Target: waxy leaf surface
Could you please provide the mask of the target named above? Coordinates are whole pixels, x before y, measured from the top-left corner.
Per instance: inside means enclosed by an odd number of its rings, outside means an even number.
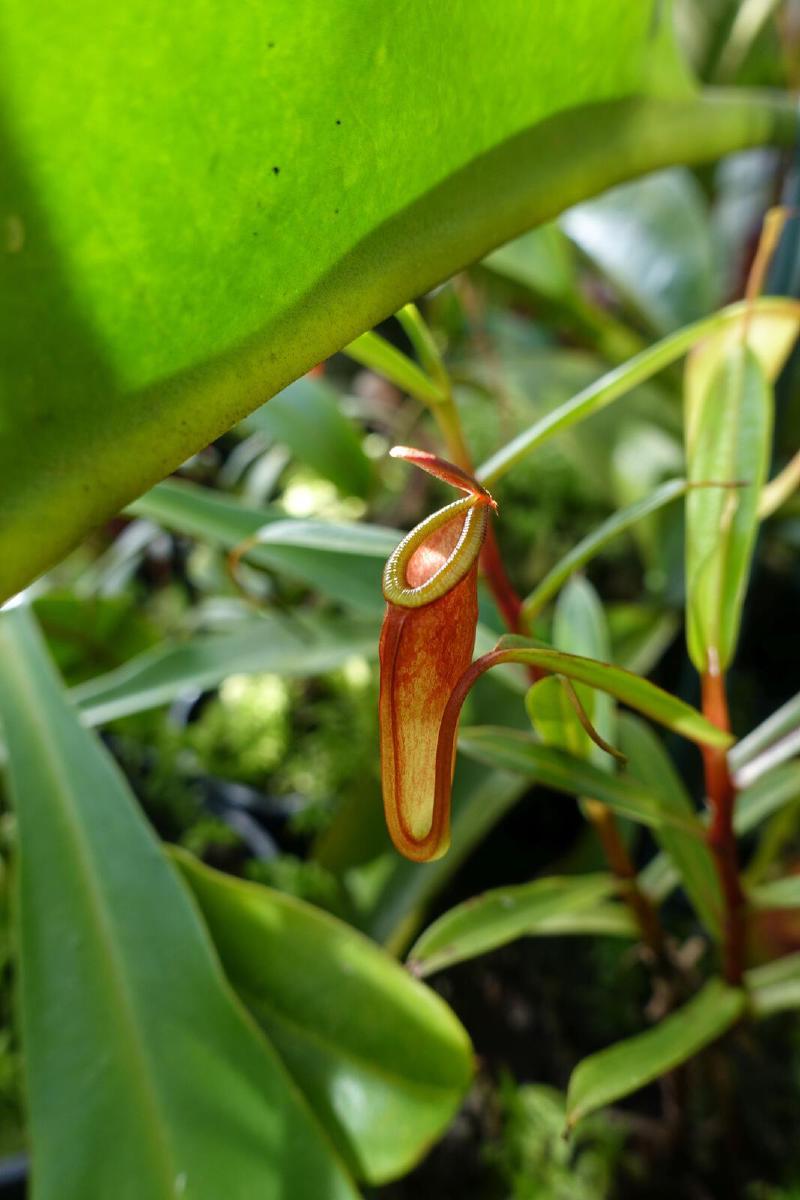
[[[455,20],[448,5],[288,0],[232,5],[210,0],[155,6],[136,0],[7,0],[0,15],[2,276],[0,444],[0,598],[19,590],[97,525],[315,364],[426,290],[505,241],[605,187],[660,165],[713,158],[744,145],[795,137],[792,105],[746,96],[695,97],[673,46],[668,6],[644,0],[553,0],[544,6],[523,0],[473,0]]]
[[[79,1200],[112,1196],[119,1200],[282,1200],[288,1183],[301,1195],[356,1200],[357,1193],[338,1154],[279,1058],[231,991],[194,905],[137,807],[118,768],[67,701],[30,615],[19,607],[0,616],[0,717],[9,748],[9,782],[18,824],[17,939],[21,967],[20,1006],[33,1159],[33,1183],[36,1200]]]

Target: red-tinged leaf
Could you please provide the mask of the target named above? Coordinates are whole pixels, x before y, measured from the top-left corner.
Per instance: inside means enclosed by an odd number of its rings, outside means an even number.
[[[395,446],[390,451],[391,456],[407,461],[437,478],[463,491],[482,498],[496,509],[496,504],[487,491],[467,472],[460,467],[427,451],[403,446]]]

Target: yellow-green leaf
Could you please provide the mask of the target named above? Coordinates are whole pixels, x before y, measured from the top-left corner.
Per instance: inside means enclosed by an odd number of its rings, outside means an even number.
[[[533,5],[527,0],[473,0],[455,20],[448,4],[377,5],[371,0],[324,5],[286,0],[233,5],[211,0],[148,7],[134,0],[6,0],[0,18],[3,139],[0,206],[4,233],[0,359],[3,371],[0,411],[0,598],[17,591],[98,524],[304,372],[412,299],[522,231],[616,182],[676,161],[695,162],[766,141],[794,142],[796,117],[791,100],[759,95],[695,95],[673,43],[669,7],[650,0],[559,0]]]

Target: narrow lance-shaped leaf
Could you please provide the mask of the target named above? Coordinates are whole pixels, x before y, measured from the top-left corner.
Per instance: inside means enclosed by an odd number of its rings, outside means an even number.
[[[778,1012],[800,1009],[800,953],[794,953],[748,971],[745,976],[745,981],[749,994],[750,1006],[757,1017],[766,1017]]]
[[[784,360],[779,355],[787,353],[800,321],[800,303],[794,300],[776,297],[762,297],[753,301],[739,301],[693,323],[664,338],[606,374],[521,432],[476,469],[476,478],[487,486],[491,486],[535,450],[553,437],[589,418],[681,358],[701,341],[720,338],[719,345],[728,345],[730,330],[738,327],[746,313],[752,313],[749,342],[770,379],[775,366]],[[780,329],[780,337],[761,337],[765,322]]]
[[[39,1200],[77,1200],[112,1196],[121,1200],[210,1200],[285,1196],[288,1171],[299,1194],[353,1200],[357,1193],[334,1149],[272,1048],[247,1016],[224,979],[199,915],[143,818],[113,762],[66,701],[37,630],[25,609],[0,614],[0,714],[9,749],[9,776],[18,824],[17,939],[21,965],[20,1003],[33,1154],[34,1190]]]
[[[766,752],[776,742],[800,729],[800,692],[798,692],[732,748],[730,752],[731,767],[738,773],[754,759]]]
[[[344,353],[357,362],[383,376],[400,388],[427,404],[436,404],[443,399],[442,388],[427,375],[415,362],[374,331],[363,334],[344,348]]]
[[[426,976],[456,963],[470,959],[524,936],[590,932],[587,921],[599,908],[605,918],[612,906],[602,904],[614,896],[617,886],[613,876],[606,874],[580,876],[546,877],[519,886],[494,889],[458,905],[436,920],[419,938],[409,953],[408,965],[415,974]],[[629,913],[617,905],[621,919],[615,932],[634,937],[636,930]]]
[[[567,1097],[567,1121],[570,1128],[594,1110],[631,1094],[693,1056],[724,1033],[740,1017],[746,1002],[745,992],[729,987],[719,979],[712,979],[688,1004],[659,1023],[656,1027],[587,1057],[574,1070],[569,1082]]]
[[[212,689],[230,675],[272,672],[288,677],[305,677],[333,670],[352,656],[372,657],[376,652],[376,623],[355,623],[297,614],[283,619],[268,613],[258,617],[250,617],[226,631],[200,633],[180,641],[166,641],[125,662],[122,666],[85,682],[73,690],[72,697],[89,723],[95,725],[169,703],[187,691]]]
[[[380,564],[396,545],[400,534],[390,529],[353,523],[327,523],[286,518],[285,514],[273,508],[266,512],[211,489],[176,480],[168,480],[159,484],[137,500],[128,511],[160,523],[166,528],[208,541],[229,551],[244,550],[249,561],[297,580],[359,612],[377,614],[381,607],[379,590]]]
[[[625,773],[613,774],[551,746],[544,746],[531,735],[522,731],[490,726],[466,727],[459,740],[459,746],[468,756],[491,765],[523,774],[549,788],[574,796],[589,796],[600,801],[616,812],[648,826],[659,827],[664,823],[698,838],[702,837],[702,827],[699,821],[689,813],[672,812],[648,789]]]
[[[530,623],[557,592],[571,574],[584,565],[619,534],[629,529],[643,518],[676,500],[687,492],[687,483],[682,480],[671,480],[658,488],[650,495],[615,513],[574,546],[544,577],[523,603],[523,613]]]
[[[758,521],[759,494],[768,470],[772,425],[772,393],[758,358],[746,345],[734,344],[715,365],[709,379],[702,370],[698,388],[690,362],[686,382],[686,453],[690,481],[724,481],[736,486],[726,489],[707,488],[691,490],[686,501],[686,539],[687,635],[690,655],[698,671],[725,670],[734,654]]]
[[[666,750],[653,731],[632,714],[624,714],[620,721],[621,746],[628,758],[628,772],[656,797],[665,810],[688,815],[696,816],[693,804]],[[690,900],[710,933],[718,938],[721,928],[722,898],[713,860],[704,840],[689,836],[666,823],[655,831],[656,840],[665,850],[676,870]],[[658,888],[663,885],[661,877],[656,873],[654,889],[649,887],[655,868],[645,869],[638,880],[643,890],[652,894],[654,899],[661,899]]]
[[[562,675],[605,692],[675,732],[697,743],[727,748],[733,740],[730,734],[720,730],[690,705],[650,682],[617,666],[532,643],[527,639],[509,635],[501,639],[496,649],[473,664],[473,674],[467,687],[481,674],[495,665],[512,662],[539,667],[543,671]]]

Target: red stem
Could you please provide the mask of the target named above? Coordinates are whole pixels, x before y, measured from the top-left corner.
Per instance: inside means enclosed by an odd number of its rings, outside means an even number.
[[[740,882],[736,839],[733,825],[736,791],[729,771],[726,751],[705,745],[702,749],[705,773],[706,790],[711,810],[711,821],[707,834],[707,843],[714,858],[722,889],[724,906],[723,923],[723,967],[726,980],[734,986],[741,985],[744,968],[745,930],[745,898]],[[712,664],[702,677],[702,707],[705,716],[720,729],[729,731],[730,727],[724,675]]]

